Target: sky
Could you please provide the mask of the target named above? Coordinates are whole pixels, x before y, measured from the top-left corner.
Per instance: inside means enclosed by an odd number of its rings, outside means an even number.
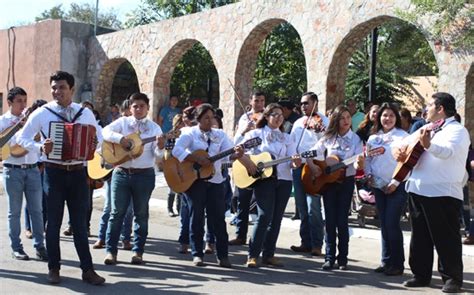
[[[62,6],[65,11],[69,10],[70,4],[75,3],[81,4],[84,3],[88,3],[95,7],[96,0],[0,0],[0,29],[5,29],[14,26],[19,26],[34,22],[35,17],[41,14],[44,10],[48,10],[54,6],[59,4],[63,4]],[[119,17],[119,20],[123,22],[126,20],[125,14],[138,7],[140,0],[99,0],[99,13],[101,10],[108,10],[112,7]]]

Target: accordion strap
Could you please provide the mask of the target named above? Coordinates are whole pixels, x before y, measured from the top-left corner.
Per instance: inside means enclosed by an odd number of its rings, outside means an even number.
[[[70,121],[63,116],[57,112],[48,107],[45,106],[45,108],[49,111],[54,114],[62,120],[62,121],[70,123],[73,123],[81,116],[84,109],[84,107],[81,107],[81,108],[78,112],[73,118],[71,121]]]

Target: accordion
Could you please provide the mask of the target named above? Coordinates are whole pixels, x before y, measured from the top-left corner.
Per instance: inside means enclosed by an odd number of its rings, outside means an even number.
[[[61,122],[50,122],[49,131],[49,136],[53,143],[52,151],[48,154],[47,158],[51,160],[66,161],[73,160],[86,161],[90,160],[94,157],[94,153],[97,146],[96,129],[93,125],[74,123]]]

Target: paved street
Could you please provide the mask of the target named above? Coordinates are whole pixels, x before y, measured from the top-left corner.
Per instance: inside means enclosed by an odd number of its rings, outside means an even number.
[[[440,293],[441,281],[436,270],[431,288],[408,290],[401,285],[402,281],[410,278],[410,271],[406,268],[404,277],[389,277],[372,272],[378,264],[380,253],[379,233],[373,220],[369,220],[367,229],[360,229],[351,217],[353,232],[350,242],[349,271],[321,271],[322,259],[293,253],[289,249],[290,245],[299,243],[298,222],[285,218],[278,243],[277,255],[285,264],[285,268],[269,268],[249,269],[244,266],[247,246],[230,247],[230,259],[234,266],[231,270],[216,267],[216,258],[207,254],[204,261],[209,264],[203,268],[192,267],[191,256],[177,253],[177,243],[179,218],[169,218],[165,209],[165,198],[167,191],[162,176],[159,175],[151,203],[150,232],[144,255],[145,264],[140,266],[130,265],[132,253],[128,251],[119,251],[118,258],[119,264],[115,266],[103,265],[105,251],[91,249],[97,272],[106,278],[105,286],[94,287],[82,282],[77,255],[70,237],[62,237],[62,283],[57,286],[49,285],[46,279],[47,264],[33,259],[29,261],[16,261],[11,258],[7,227],[7,202],[3,191],[0,197],[0,219],[0,234],[2,242],[0,248],[0,294],[57,294],[80,293],[122,294],[199,293],[275,293],[298,294],[307,293],[330,294],[407,293]],[[464,290],[468,293],[474,293],[474,246],[468,247],[464,246],[464,263],[465,277]],[[103,200],[99,189],[94,200],[94,211],[92,217],[92,236],[90,240],[91,246],[95,241]],[[26,252],[31,256],[35,256],[31,241],[21,236]],[[405,232],[405,248],[407,255],[409,232]],[[229,236],[233,236],[235,228],[228,225]],[[291,202],[287,209],[289,217],[294,207]]]

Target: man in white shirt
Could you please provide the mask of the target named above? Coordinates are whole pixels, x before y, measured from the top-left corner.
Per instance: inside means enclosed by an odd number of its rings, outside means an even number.
[[[87,175],[84,165],[84,161],[76,160],[52,160],[43,155],[42,159],[45,164],[44,179],[44,190],[47,196],[47,205],[48,223],[46,233],[46,244],[49,258],[48,265],[49,270],[48,277],[49,282],[53,284],[60,284],[60,231],[64,210],[64,203],[67,203],[71,223],[74,230],[74,244],[80,259],[82,272],[82,280],[93,285],[99,285],[104,283],[105,279],[99,276],[94,270],[88,242],[87,227],[87,213],[89,205]],[[90,125],[99,130],[95,117],[91,111],[72,101],[74,90],[74,77],[69,73],[62,71],[57,71],[50,76],[51,92],[54,100],[34,112],[27,121],[18,140],[19,144],[30,152],[43,153],[48,156],[53,150],[53,134],[50,134],[50,123],[55,121],[72,122]],[[38,132],[46,139],[41,143],[32,140]],[[100,143],[102,138],[99,132],[97,139]]]
[[[322,256],[321,250],[324,238],[324,227],[321,206],[321,195],[312,196],[305,193],[301,179],[302,167],[293,170],[293,182],[296,208],[297,206],[301,220],[300,227],[301,244],[298,246],[292,245],[291,249],[296,252],[310,252],[316,256]],[[329,124],[328,118],[318,111],[318,96],[313,92],[308,92],[303,94],[300,102],[302,113],[305,115],[294,122],[291,133],[291,140],[297,144],[297,153],[301,153],[312,149],[322,136],[325,129]]]
[[[165,142],[160,126],[147,118],[149,107],[149,99],[144,93],[133,93],[129,99],[132,116],[126,117],[121,117],[110,124],[103,129],[104,140],[120,145],[125,149],[131,149],[133,142],[127,136],[133,133],[139,133],[141,139],[152,142],[143,143],[143,153],[138,157],[127,161],[117,166],[112,173],[111,188],[111,197],[112,209],[107,229],[106,240],[106,248],[107,254],[103,262],[108,265],[115,265],[117,261],[117,246],[124,217],[131,201],[133,204],[135,220],[133,247],[132,250],[134,254],[131,259],[131,264],[142,264],[144,249],[148,233],[148,226],[149,210],[148,203],[155,185],[155,176],[154,165],[156,157],[162,157]]]
[[[18,260],[28,260],[29,256],[24,252],[20,237],[21,229],[20,220],[23,197],[23,193],[26,199],[26,203],[31,220],[31,225],[33,241],[36,251],[36,255],[40,260],[47,261],[48,257],[44,244],[44,228],[42,208],[42,201],[43,197],[40,172],[38,168],[39,153],[34,151],[18,157],[8,154],[8,157],[3,159],[3,174],[5,190],[8,200],[8,216],[9,234],[12,251],[12,257]],[[7,102],[10,110],[0,117],[0,131],[3,132],[8,128],[15,126],[17,124],[22,124],[23,114],[27,104],[27,94],[24,89],[17,87],[10,89],[7,98]],[[8,151],[12,148],[17,147],[17,141],[19,133],[15,133],[2,149]],[[1,142],[7,138],[1,138]]]
[[[434,94],[427,105],[427,121],[436,122],[443,120],[441,128],[438,132],[431,130],[432,124],[427,124],[404,140],[405,144],[393,150],[393,155],[397,161],[402,162],[407,158],[406,145],[413,141],[419,140],[424,150],[406,183],[406,189],[409,194],[410,217],[412,228],[409,262],[414,278],[405,282],[406,287],[423,287],[429,285],[432,277],[433,251],[433,246],[438,254],[438,269],[444,283],[442,291],[448,293],[455,293],[460,292],[463,280],[462,248],[460,230],[460,209],[462,205],[463,195],[462,188],[467,178],[465,167],[470,141],[468,131],[452,117],[456,114],[455,99],[448,93],[439,92]]]

